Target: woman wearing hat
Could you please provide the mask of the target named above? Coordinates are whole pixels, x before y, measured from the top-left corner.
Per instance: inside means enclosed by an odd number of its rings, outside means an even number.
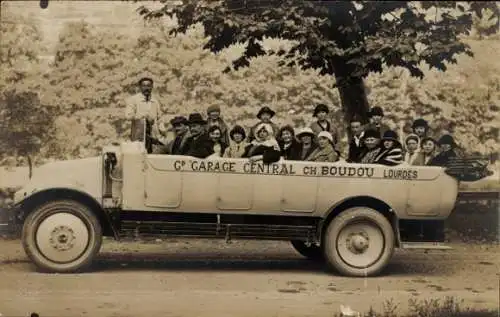
[[[426,138],[428,133],[429,127],[428,122],[422,118],[418,118],[420,119],[417,119],[413,122],[412,127],[413,133],[417,135],[420,139]]]
[[[269,124],[272,127],[273,131],[273,136],[277,136],[279,132],[279,127],[273,122],[271,120],[275,115],[275,111],[266,106],[263,106],[259,111],[257,115],[259,122],[254,125],[250,130],[249,137],[249,141],[251,141],[255,140],[255,134],[257,126],[258,126],[263,123]]]
[[[311,123],[310,127],[313,131],[316,136],[321,132],[325,131],[329,132],[332,136],[334,145],[338,143],[338,134],[337,132],[331,123],[327,118],[329,111],[328,107],[324,104],[318,104],[315,108],[313,115],[317,120]]]
[[[374,164],[377,157],[380,153],[382,149],[380,145],[380,134],[377,130],[373,129],[369,129],[365,131],[363,138],[364,148],[362,154],[361,152],[359,163],[366,164]]]
[[[317,146],[313,141],[315,137],[315,135],[312,129],[308,127],[301,129],[297,135],[297,139],[298,139],[300,144],[298,160],[300,160],[305,161],[314,151],[317,147]]]
[[[448,134],[441,136],[437,143],[440,147],[440,153],[429,162],[429,165],[436,166],[443,166],[441,167],[447,166],[449,162],[452,158],[458,158],[457,149],[457,145],[454,140],[452,136]]]
[[[375,163],[390,166],[395,166],[403,163],[403,151],[402,146],[399,141],[399,137],[395,131],[389,130],[384,133],[382,139],[382,150],[376,158]]]
[[[290,125],[286,125],[279,130],[278,137],[278,142],[280,146],[281,152],[281,157],[286,160],[299,160],[301,147],[300,143],[296,140],[295,135],[294,128]]]
[[[426,137],[421,140],[420,144],[420,148],[421,148],[417,155],[416,159],[412,162],[412,165],[417,166],[422,166],[429,165],[436,155],[437,149],[437,143],[434,139],[430,137]]]
[[[405,139],[405,147],[404,162],[410,165],[414,165],[413,164],[418,157],[419,151],[420,138],[415,134],[409,134]]]
[[[307,161],[320,162],[335,162],[339,160],[340,154],[339,152],[335,150],[334,146],[333,137],[329,132],[325,131],[321,131],[318,135],[318,146],[311,154],[307,159]]]
[[[262,161],[264,164],[268,164],[276,162],[280,160],[281,153],[279,145],[273,135],[273,129],[271,125],[267,123],[260,123],[255,129],[255,139],[246,147],[245,152],[242,157],[246,158],[250,158],[252,162]]]
[[[223,119],[220,114],[221,110],[219,106],[217,105],[212,105],[207,108],[207,118],[208,116],[206,127],[206,129],[207,133],[209,129],[213,126],[217,126],[220,128],[221,134],[221,141],[225,144],[229,144],[230,140],[229,139],[228,130],[229,130],[227,125]]]
[[[224,153],[223,157],[230,158],[239,158],[243,157],[246,148],[249,144],[245,141],[246,135],[244,128],[239,125],[235,125],[231,130],[229,134],[231,140],[229,146]]]

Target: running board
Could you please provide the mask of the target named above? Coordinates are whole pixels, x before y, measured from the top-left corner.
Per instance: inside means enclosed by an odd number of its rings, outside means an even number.
[[[449,250],[453,249],[453,248],[442,243],[436,242],[402,242],[400,248],[403,249],[423,249],[430,250],[428,249],[439,250]]]

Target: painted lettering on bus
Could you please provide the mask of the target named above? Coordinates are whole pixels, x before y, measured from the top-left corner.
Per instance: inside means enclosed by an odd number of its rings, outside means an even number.
[[[243,172],[250,174],[260,174],[283,175],[297,175],[292,164],[271,164],[269,165],[261,163],[252,162],[248,162],[243,164]]]
[[[334,176],[357,177],[365,177],[369,178],[373,177],[374,173],[374,167],[353,167],[331,166],[321,166],[321,175],[326,176]]]
[[[411,180],[419,178],[418,177],[418,172],[417,170],[413,170],[389,169],[385,169],[383,173],[383,177],[385,178],[394,179]]]

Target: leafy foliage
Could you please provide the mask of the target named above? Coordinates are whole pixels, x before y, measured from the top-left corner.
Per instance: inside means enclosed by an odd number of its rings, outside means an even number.
[[[41,76],[39,55],[44,53],[40,46],[41,36],[36,24],[21,16],[15,15],[9,12],[8,18],[3,19],[0,25],[1,38],[0,45],[0,57],[2,68],[2,76],[0,76],[0,149],[0,159],[6,156],[29,155],[37,153],[43,144],[49,140],[53,129],[53,117],[40,102],[38,92],[41,88]]]
[[[456,63],[456,54],[461,53],[472,55],[471,48],[460,40],[460,36],[469,34],[473,21],[473,14],[480,15],[487,7],[493,14],[493,18],[499,15],[497,4],[490,2],[471,2],[467,5],[459,2],[435,1],[410,2],[402,1],[381,2],[371,1],[314,1],[284,0],[279,2],[266,0],[253,1],[237,0],[211,1],[183,0],[182,5],[176,6],[168,2],[160,10],[150,10],[144,6],[138,11],[147,19],[168,15],[176,17],[179,24],[174,33],[184,32],[192,25],[200,23],[204,26],[205,33],[209,38],[205,46],[213,52],[218,52],[236,43],[245,43],[245,50],[241,57],[232,62],[235,68],[248,66],[251,58],[267,54],[260,42],[265,38],[280,38],[294,42],[290,50],[275,52],[282,56],[287,63],[297,63],[305,69],[312,68],[320,70],[321,74],[335,74],[340,81],[366,76],[371,72],[382,72],[383,65],[404,67],[409,70],[412,76],[422,77],[421,62],[441,70],[446,70],[446,62]],[[489,28],[487,32],[495,32],[499,22]]]

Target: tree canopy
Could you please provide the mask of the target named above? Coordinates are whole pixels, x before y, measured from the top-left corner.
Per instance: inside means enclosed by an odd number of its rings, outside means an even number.
[[[321,73],[335,76],[337,86],[341,91],[362,83],[362,79],[372,72],[381,72],[384,66],[397,66],[407,68],[412,76],[422,78],[424,73],[422,69],[423,64],[445,71],[448,63],[456,63],[456,55],[462,53],[474,55],[469,46],[461,40],[461,36],[469,34],[473,24],[473,16],[482,16],[486,8],[492,13],[489,18],[493,23],[481,30],[482,34],[495,33],[498,29],[499,6],[494,2],[412,1],[314,1],[292,0],[226,0],[214,1],[184,0],[173,2],[167,0],[161,9],[151,10],[144,6],[139,8],[139,13],[149,20],[166,15],[177,18],[178,24],[172,31],[173,33],[186,32],[191,26],[199,23],[203,25],[208,39],[204,47],[215,53],[236,43],[245,43],[244,53],[232,62],[233,69],[248,66],[251,58],[268,54],[277,54],[282,57],[282,63],[289,65],[297,63],[304,69],[315,68]],[[261,42],[265,38],[279,38],[293,42],[290,49],[269,52],[264,49]],[[351,91],[344,92],[343,104],[346,109],[358,113],[366,110],[358,106],[366,100],[352,100],[355,94],[365,94],[363,90]]]

